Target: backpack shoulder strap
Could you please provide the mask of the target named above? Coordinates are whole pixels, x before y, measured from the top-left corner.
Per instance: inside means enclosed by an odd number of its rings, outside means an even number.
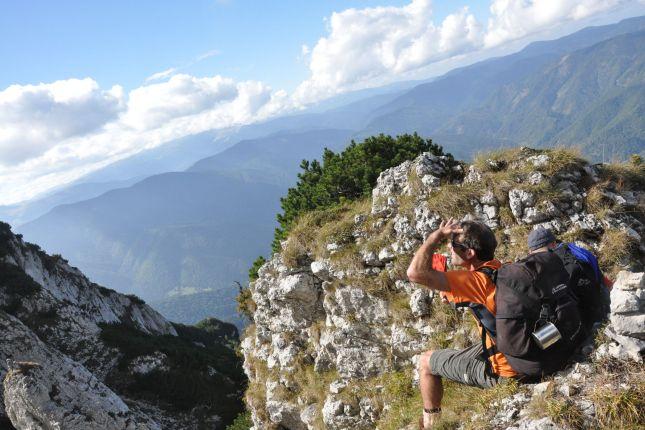
[[[495,346],[497,330],[496,327],[496,318],[483,304],[475,303],[470,303],[469,308],[481,326],[481,343],[485,359],[487,360],[489,356],[494,355],[497,351]],[[476,270],[485,274],[491,281],[494,285],[496,282],[497,274],[497,270],[489,267],[482,267]],[[486,345],[486,335],[488,335],[493,342],[493,345],[488,349]]]

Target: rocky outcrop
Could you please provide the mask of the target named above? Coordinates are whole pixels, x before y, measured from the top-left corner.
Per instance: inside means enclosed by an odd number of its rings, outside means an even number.
[[[612,341],[599,347],[596,353],[599,358],[609,356],[619,359],[626,359],[630,358],[637,361],[642,361],[645,344],[645,273],[620,272],[611,293],[611,312],[610,323],[605,329],[605,333]]]
[[[382,173],[372,194],[371,208],[357,205],[339,222],[339,234],[326,224],[320,234],[310,233],[321,226],[300,227],[314,236],[315,243],[304,243],[306,238],[292,236],[282,244],[282,251],[260,268],[259,279],[249,285],[256,308],[252,326],[242,343],[246,372],[250,380],[247,402],[257,430],[268,428],[307,429],[375,429],[390,410],[387,377],[394,374],[408,374],[415,366],[417,355],[440,340],[449,344],[470,343],[468,328],[446,328],[450,317],[438,314],[434,293],[407,281],[405,271],[412,255],[429,232],[437,228],[442,217],[479,218],[496,231],[500,242],[500,258],[508,260],[525,254],[526,234],[536,226],[544,226],[601,254],[607,245],[602,238],[614,234],[628,239],[632,245],[613,267],[627,269],[619,275],[612,296],[611,324],[607,329],[612,341],[603,347],[609,354],[641,360],[644,338],[642,274],[644,250],[640,239],[645,233],[641,217],[627,211],[604,210],[601,218],[587,207],[586,194],[602,182],[600,168],[577,160],[562,164],[552,152],[521,149],[512,161],[486,160],[483,165],[450,167],[443,158],[426,154]],[[536,419],[520,412],[533,396],[526,394],[494,409],[509,416],[498,420],[497,428],[558,428],[550,418]],[[632,206],[632,213],[643,212],[644,191],[623,189],[614,191]]]
[[[0,346],[0,355],[14,357],[0,364],[4,374],[4,403],[6,413],[16,428],[28,430],[59,428],[72,430],[89,428],[147,430],[159,429],[159,426],[145,415],[133,413],[119,396],[102,383],[85,367],[54,349],[50,348],[41,341],[20,321],[0,310],[0,329],[3,334]]]
[[[3,334],[0,340],[0,379],[4,381],[4,389],[0,396],[0,421],[10,420],[16,429],[80,429],[91,428],[114,429],[193,429],[208,422],[213,429],[227,424],[214,412],[224,408],[233,417],[240,408],[239,393],[242,375],[229,342],[238,336],[234,327],[214,320],[208,321],[208,331],[171,323],[136,296],[127,296],[92,283],[77,269],[70,266],[61,256],[50,256],[12,233],[8,225],[0,222],[0,330]],[[173,404],[175,393],[147,388],[151,380],[159,380],[179,391],[184,384],[200,384],[193,403],[180,408]],[[214,406],[214,393],[219,393],[221,405]]]

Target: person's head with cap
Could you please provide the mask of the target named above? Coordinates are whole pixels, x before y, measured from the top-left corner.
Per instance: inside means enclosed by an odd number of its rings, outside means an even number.
[[[555,237],[551,231],[542,227],[537,227],[539,228],[532,230],[528,236],[528,246],[530,253],[542,252],[548,250],[549,248],[553,248],[557,245]]]

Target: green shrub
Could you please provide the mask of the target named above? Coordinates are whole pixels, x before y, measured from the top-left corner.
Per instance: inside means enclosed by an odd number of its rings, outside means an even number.
[[[250,287],[242,287],[236,297],[237,305],[237,311],[242,315],[251,320],[253,319],[253,315],[256,309],[256,304],[252,297],[252,293]]]
[[[13,296],[16,298],[28,298],[43,288],[37,283],[19,267],[2,261],[0,261],[0,288],[9,296]]]
[[[253,425],[250,412],[246,411],[239,414],[235,419],[232,424],[227,427],[226,430],[249,430]]]
[[[175,325],[180,336],[162,335],[149,335],[125,324],[102,324],[100,337],[109,346],[117,348],[123,354],[117,367],[109,376],[107,380],[110,385],[118,387],[126,393],[163,405],[172,411],[190,411],[197,407],[204,407],[205,413],[220,415],[225,424],[231,422],[243,409],[240,395],[246,383],[239,358],[227,342],[218,339],[222,338],[222,330],[218,330],[211,321],[204,323],[206,330],[195,327]],[[139,356],[152,354],[157,351],[166,355],[169,371],[156,370],[144,375],[128,373],[128,367],[133,359]],[[205,345],[199,347],[196,342]]]
[[[145,301],[139,297],[133,294],[126,294],[125,296],[130,299],[131,302],[140,306],[141,306],[145,305]]]
[[[258,272],[261,266],[266,263],[267,260],[263,256],[259,256],[253,263],[252,267],[249,270],[249,280],[250,282],[255,281],[258,277]]]
[[[9,224],[0,221],[0,259],[2,259],[9,254],[10,250],[9,246],[9,242],[12,236],[11,228]]]
[[[353,141],[342,153],[335,153],[328,149],[324,150],[322,162],[303,160],[300,167],[303,171],[299,174],[296,186],[288,190],[287,196],[281,199],[282,213],[277,216],[280,226],[276,229],[273,245],[273,252],[279,251],[280,242],[286,238],[293,224],[301,214],[317,209],[328,208],[348,200],[354,200],[370,195],[380,173],[385,170],[412,159],[424,152],[431,152],[436,155],[447,155],[452,161],[452,155],[444,153],[442,147],[432,143],[431,139],[424,139],[415,133],[394,137],[383,135],[369,137],[359,144]]]

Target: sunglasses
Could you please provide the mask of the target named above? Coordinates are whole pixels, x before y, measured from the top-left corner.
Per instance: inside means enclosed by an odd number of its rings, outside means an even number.
[[[455,239],[454,234],[451,238],[451,242],[450,243],[453,249],[460,249],[465,250],[469,249],[469,247],[461,243],[455,241]]]

